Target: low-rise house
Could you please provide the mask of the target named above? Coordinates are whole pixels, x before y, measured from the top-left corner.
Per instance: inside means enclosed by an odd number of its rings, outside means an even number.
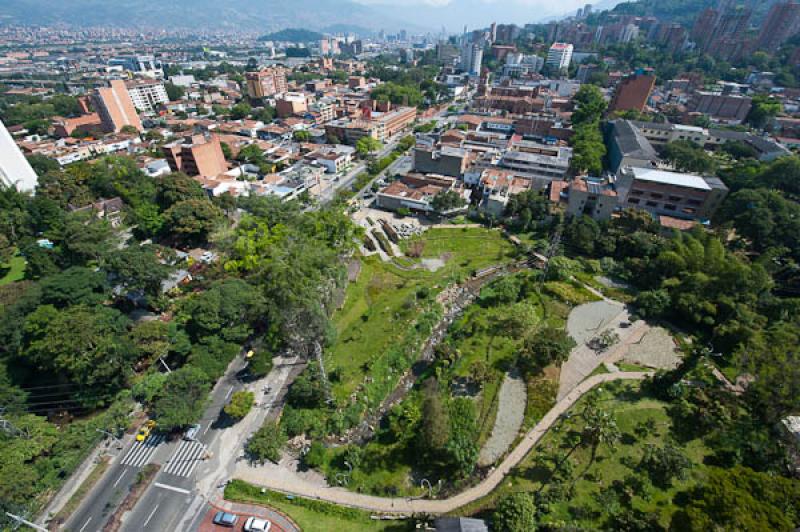
[[[437,175],[408,174],[393,182],[377,193],[376,203],[379,207],[390,210],[406,209],[424,213],[433,212],[432,202],[435,196],[443,192],[451,191],[459,195],[468,203],[471,191],[465,188],[461,182],[452,177]]]

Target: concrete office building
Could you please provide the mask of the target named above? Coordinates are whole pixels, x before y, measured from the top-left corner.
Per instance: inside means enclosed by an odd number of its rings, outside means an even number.
[[[560,70],[568,68],[570,66],[574,49],[573,45],[568,43],[556,42],[549,49],[545,63],[549,67]]]
[[[154,55],[131,55],[127,56],[121,56],[110,60],[108,65],[122,67],[124,70],[147,77],[154,78],[163,78],[164,74],[162,65],[160,61],[155,59]]]
[[[620,170],[616,185],[620,206],[624,208],[633,208],[645,210],[656,216],[668,216],[678,218],[696,220],[709,220],[727,195],[728,189],[720,179],[713,177],[703,177],[695,175],[668,171],[652,168],[625,167]]]
[[[413,160],[413,171],[425,174],[436,174],[454,177],[462,177],[467,163],[467,153],[464,149],[451,146],[443,146],[439,148],[429,148],[418,144],[414,149]]]
[[[166,145],[162,148],[170,168],[174,172],[183,172],[190,176],[214,177],[227,171],[228,167],[218,138],[214,136],[207,138],[202,135],[194,135]]]
[[[609,123],[610,129],[607,142],[608,150],[608,155],[611,171],[615,173],[623,166],[652,167],[658,159],[658,155],[652,145],[637,127],[629,121],[623,120],[616,120]]]
[[[135,107],[124,81],[120,80],[111,80],[109,87],[95,89],[91,97],[92,103],[101,120],[105,132],[119,132],[124,126],[132,126],[141,132],[142,126]]]
[[[737,124],[742,123],[749,112],[752,105],[752,101],[751,97],[735,94],[722,92],[696,91],[689,100],[688,109],[691,112],[696,112],[706,114],[715,120]]]
[[[38,183],[38,177],[6,128],[4,124],[0,120],[0,184],[4,187],[12,187],[21,192],[26,192],[33,193]]]
[[[587,215],[596,220],[606,220],[610,219],[618,204],[618,195],[612,183],[604,179],[586,176],[574,178],[568,185],[568,201],[566,211],[568,215],[575,216]]]

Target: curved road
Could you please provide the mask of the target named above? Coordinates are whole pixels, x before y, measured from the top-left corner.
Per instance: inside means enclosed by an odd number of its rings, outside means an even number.
[[[617,380],[642,380],[654,372],[616,372],[597,375],[587,378],[561,399],[554,406],[525,436],[515,449],[485,479],[475,486],[450,498],[439,500],[399,498],[385,498],[354,493],[341,488],[316,486],[293,475],[279,475],[269,474],[266,469],[253,467],[240,463],[232,477],[277,491],[382,513],[419,513],[438,514],[447,513],[483,497],[495,489],[512,469],[517,466],[553,424],[583,396],[597,385]]]

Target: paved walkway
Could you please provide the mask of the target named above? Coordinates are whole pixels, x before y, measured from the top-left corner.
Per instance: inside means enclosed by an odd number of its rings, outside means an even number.
[[[624,306],[603,301],[581,305],[572,311],[568,320],[568,331],[578,344],[572,351],[567,361],[561,366],[557,399],[560,400],[604,362],[617,362],[631,344],[639,341],[649,328],[646,322],[640,320],[623,328],[620,323],[628,323],[630,318],[628,311]],[[616,332],[620,338],[619,342],[601,354],[585,344],[588,340],[606,330]]]
[[[527,395],[526,383],[520,376],[517,370],[505,375],[498,396],[498,407],[493,428],[490,436],[481,450],[478,461],[479,466],[493,465],[508,449],[517,437],[523,424]]]
[[[597,375],[583,381],[558,401],[554,407],[528,432],[518,446],[485,479],[475,486],[448,499],[438,500],[399,498],[385,498],[354,493],[341,488],[323,488],[307,483],[285,471],[280,475],[275,475],[276,468],[267,466],[253,467],[240,461],[232,477],[274,490],[314,499],[325,500],[336,504],[360,508],[379,513],[419,513],[440,514],[450,512],[487,495],[498,486],[513,468],[517,466],[559,417],[572,407],[578,399],[597,385],[617,380],[640,380],[652,374],[651,372],[619,372]]]

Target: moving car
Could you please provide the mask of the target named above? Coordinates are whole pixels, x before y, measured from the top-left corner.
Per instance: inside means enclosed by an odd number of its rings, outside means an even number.
[[[228,512],[222,511],[218,511],[215,515],[213,519],[213,523],[221,526],[230,527],[234,527],[238,519],[237,515]]]
[[[139,430],[136,436],[136,441],[143,442],[147,439],[155,425],[155,421],[149,419]]]
[[[266,520],[254,517],[249,517],[245,523],[244,528],[244,532],[269,532],[272,523]]]

